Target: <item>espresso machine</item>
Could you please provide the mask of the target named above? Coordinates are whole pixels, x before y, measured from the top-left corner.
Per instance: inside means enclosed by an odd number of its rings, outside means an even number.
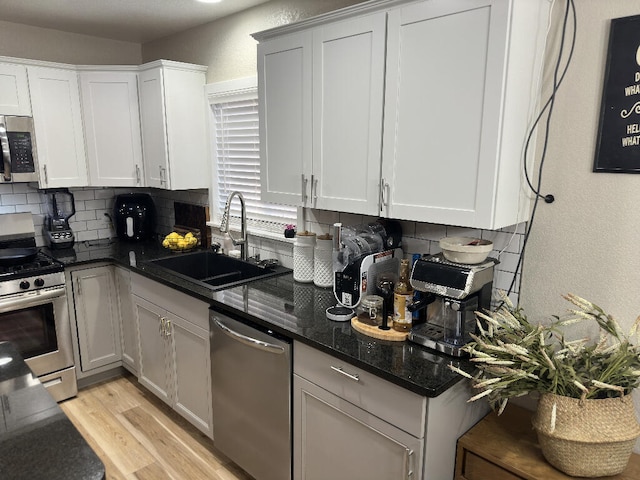
[[[410,282],[414,289],[422,293],[422,299],[412,305],[413,310],[426,308],[426,322],[413,327],[407,339],[435,350],[457,357],[465,355],[461,348],[472,340],[470,334],[476,332],[476,321],[475,312],[490,309],[495,264],[499,263],[497,259],[489,258],[478,264],[460,264],[447,261],[441,253],[418,259],[414,264],[411,274]]]
[[[43,227],[43,236],[48,246],[53,249],[63,249],[72,247],[76,238],[69,224],[69,220],[75,213],[75,204],[73,194],[66,188],[50,189],[44,190],[48,200],[47,205],[48,210]]]

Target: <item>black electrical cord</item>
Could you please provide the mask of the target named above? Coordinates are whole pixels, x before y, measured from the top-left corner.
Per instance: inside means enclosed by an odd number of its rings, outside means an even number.
[[[533,124],[529,132],[525,146],[524,155],[524,171],[526,180],[531,191],[536,195],[529,220],[525,232],[522,246],[519,257],[511,283],[507,292],[507,296],[512,292],[521,266],[528,241],[533,226],[538,204],[540,199],[544,199],[546,203],[551,203],[555,200],[553,195],[543,195],[540,193],[542,181],[542,173],[549,140],[550,122],[555,102],[557,92],[561,84],[564,79],[573,56],[576,41],[577,19],[574,0],[567,0],[563,21],[560,44],[557,61],[554,70],[554,86],[551,95],[541,110]],[[528,177],[526,157],[530,142],[535,131],[545,111],[547,111],[545,134],[538,172],[538,177],[535,189]],[[558,76],[562,60],[570,10],[572,12],[573,28],[571,46],[566,63],[560,76]]]

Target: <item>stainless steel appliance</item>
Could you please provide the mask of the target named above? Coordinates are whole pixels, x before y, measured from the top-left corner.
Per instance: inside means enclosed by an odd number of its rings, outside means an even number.
[[[271,331],[252,326],[211,310],[210,315],[212,384],[216,386],[213,390],[213,432],[215,447],[221,451],[257,480],[286,480],[291,478],[291,341]]]
[[[155,235],[156,221],[156,212],[154,203],[150,195],[144,194],[131,193],[118,195],[115,200],[114,209],[114,220],[118,237],[123,240],[140,241],[151,239]]]
[[[0,115],[0,151],[2,158],[0,165],[0,183],[27,182],[37,182],[39,177],[37,167],[37,159],[33,119],[31,117],[9,116]]]
[[[16,346],[29,366],[57,401],[77,395],[77,387],[65,284],[64,265],[36,249],[33,220],[30,213],[0,215],[0,341],[10,341]]]
[[[43,235],[48,246],[53,249],[60,249],[69,248],[74,245],[75,237],[73,232],[69,224],[69,220],[75,213],[75,204],[73,194],[67,189],[49,189],[45,191],[48,199],[48,212],[43,225]]]
[[[413,265],[410,282],[414,289],[426,293],[422,300],[410,307],[414,310],[427,308],[426,322],[413,327],[408,336],[408,340],[454,356],[463,356],[462,347],[471,340],[470,334],[476,331],[475,311],[490,308],[494,271],[494,266],[499,262],[491,257],[479,264],[470,265],[453,263],[445,259],[442,253],[419,259]]]

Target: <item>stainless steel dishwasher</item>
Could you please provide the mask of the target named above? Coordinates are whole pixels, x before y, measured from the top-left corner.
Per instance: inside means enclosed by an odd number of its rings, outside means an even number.
[[[291,341],[268,330],[252,326],[211,310],[210,315],[213,418],[214,446],[257,480],[286,480],[291,478]]]

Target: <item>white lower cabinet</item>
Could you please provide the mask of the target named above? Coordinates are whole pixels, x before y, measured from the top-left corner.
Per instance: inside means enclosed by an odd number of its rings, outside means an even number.
[[[293,434],[294,448],[294,480],[350,480],[356,478],[366,478],[370,480],[409,479],[421,478],[424,453],[426,398],[404,389],[340,360],[297,342],[294,345],[294,381],[293,386],[294,430]]]
[[[141,383],[209,437],[212,437],[211,373],[208,322],[208,304],[146,278],[132,273],[131,280],[132,302],[137,325],[139,354],[138,378]]]
[[[116,288],[117,292],[120,324],[121,343],[122,353],[122,365],[133,374],[137,375],[139,358],[138,341],[135,318],[130,286],[130,273],[128,269],[120,267],[114,267]]]
[[[120,332],[120,318],[118,308],[118,293],[116,286],[113,265],[102,266],[80,269],[71,271],[71,280],[73,293],[75,329],[77,333],[77,341],[80,364],[77,373],[78,379],[117,367],[121,364],[122,354]]]

